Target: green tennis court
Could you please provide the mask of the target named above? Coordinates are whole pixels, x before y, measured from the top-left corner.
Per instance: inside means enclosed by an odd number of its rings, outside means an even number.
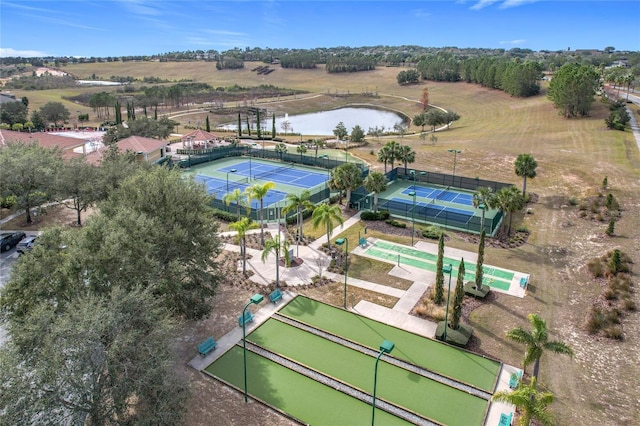
[[[381,341],[385,339],[393,341],[396,345],[393,356],[429,370],[489,392],[493,392],[500,367],[499,362],[420,336],[405,331],[299,295],[279,311],[280,314],[297,319],[310,325],[372,348],[377,348]]]
[[[398,255],[400,255],[400,263],[412,266],[432,272],[436,272],[437,255],[413,248],[381,240],[379,240],[369,246],[365,251],[368,255],[382,259],[392,263],[398,263]],[[515,275],[514,272],[505,270],[487,265],[483,265],[483,284],[502,290],[509,290],[512,281]],[[476,264],[471,262],[465,261],[465,272],[464,281],[475,281],[475,274]],[[444,257],[443,263],[452,265],[454,271],[451,276],[457,275],[457,271],[460,265],[460,260],[447,257]]]
[[[248,390],[251,395],[306,423],[314,425],[369,425],[371,421],[371,405],[333,389],[252,352],[247,351]],[[243,390],[243,352],[241,346],[235,346],[205,369],[208,373],[238,388]],[[402,426],[412,424],[384,411],[377,409],[376,414],[376,421],[380,424],[392,426]]]

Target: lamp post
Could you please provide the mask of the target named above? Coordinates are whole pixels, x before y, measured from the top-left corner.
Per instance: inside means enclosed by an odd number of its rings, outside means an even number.
[[[378,361],[383,354],[387,354],[391,353],[395,346],[395,344],[388,340],[384,340],[379,347],[380,351],[377,357],[375,362],[374,373],[373,401],[372,402],[372,420],[371,424],[374,426],[375,415],[376,401],[377,374]]]
[[[449,264],[445,266],[442,269],[444,273],[449,273],[448,288],[445,318],[445,325],[443,335],[443,340],[445,343],[447,338],[448,316],[449,301],[450,295],[450,286],[451,282],[452,266],[453,265]]]
[[[347,287],[348,265],[348,239],[346,238],[340,238],[336,239],[335,244],[340,245],[340,246],[344,244],[345,246],[345,268],[344,293],[344,302],[343,307],[346,311],[347,307]]]
[[[246,404],[248,402],[247,391],[247,377],[246,354],[246,327],[244,317],[246,310],[250,304],[258,304],[263,301],[264,298],[262,294],[254,294],[250,299],[250,300],[244,307],[242,313],[243,342],[243,355],[244,377],[244,399]]]
[[[231,169],[230,171],[226,172],[226,191],[228,194],[229,190],[229,173],[236,173],[237,170],[235,169]]]
[[[412,220],[412,235],[411,239],[412,247],[414,244],[415,224],[415,219],[416,199],[416,193],[415,191],[411,191],[408,195],[412,196],[413,198]]]
[[[457,154],[462,152],[460,151],[462,150],[452,149],[448,149],[448,152],[453,153],[454,153],[453,173],[452,177],[454,178],[455,177],[455,173]],[[453,182],[453,179],[452,180]]]

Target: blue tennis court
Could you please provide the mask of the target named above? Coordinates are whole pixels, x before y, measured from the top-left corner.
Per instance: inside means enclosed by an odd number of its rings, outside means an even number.
[[[305,188],[310,188],[325,183],[328,177],[327,173],[320,173],[294,168],[296,163],[292,163],[282,166],[278,166],[255,161],[243,161],[230,166],[222,167],[219,171],[225,173],[232,173],[252,179],[263,180],[267,180]]]
[[[195,182],[200,183],[204,185],[208,193],[221,200],[226,194],[238,189],[242,192],[244,192],[246,188],[250,186],[248,176],[239,180],[231,180],[219,179],[199,174],[194,176]],[[271,188],[263,199],[263,203],[265,207],[269,206],[285,199],[288,194]],[[256,209],[260,209],[260,204],[259,200],[251,200],[251,208]]]
[[[415,214],[419,216],[423,216],[436,218],[446,216],[447,220],[455,221],[464,224],[468,223],[470,219],[474,216],[474,212],[472,211],[460,209],[434,204],[431,202],[427,203],[423,202],[416,202],[415,206],[416,206]],[[394,197],[389,200],[385,207],[394,210],[405,210],[410,211],[413,207],[413,201]]]
[[[438,200],[471,206],[473,205],[473,199],[472,195],[427,186],[412,186],[408,187],[402,191],[402,194],[408,195],[415,190],[416,198],[424,197],[433,200]]]

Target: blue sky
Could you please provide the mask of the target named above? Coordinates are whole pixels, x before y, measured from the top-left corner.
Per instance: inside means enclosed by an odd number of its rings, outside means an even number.
[[[449,1],[303,1],[130,0],[79,0],[57,1],[1,0],[0,5],[0,56],[93,56],[98,57],[154,54],[175,51],[216,49],[222,51],[238,47],[306,48],[342,46],[417,45],[430,47],[525,48],[534,50],[599,49],[612,46],[619,50],[640,51],[640,0],[606,1],[491,0]]]

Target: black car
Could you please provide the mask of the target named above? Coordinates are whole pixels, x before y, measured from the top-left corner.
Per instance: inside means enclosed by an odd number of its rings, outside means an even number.
[[[16,251],[20,254],[24,254],[31,251],[33,246],[37,240],[37,236],[29,236],[19,242],[16,247]]]
[[[0,235],[0,251],[7,251],[18,244],[20,241],[26,237],[25,233],[21,231],[17,231],[13,232],[2,232]]]

